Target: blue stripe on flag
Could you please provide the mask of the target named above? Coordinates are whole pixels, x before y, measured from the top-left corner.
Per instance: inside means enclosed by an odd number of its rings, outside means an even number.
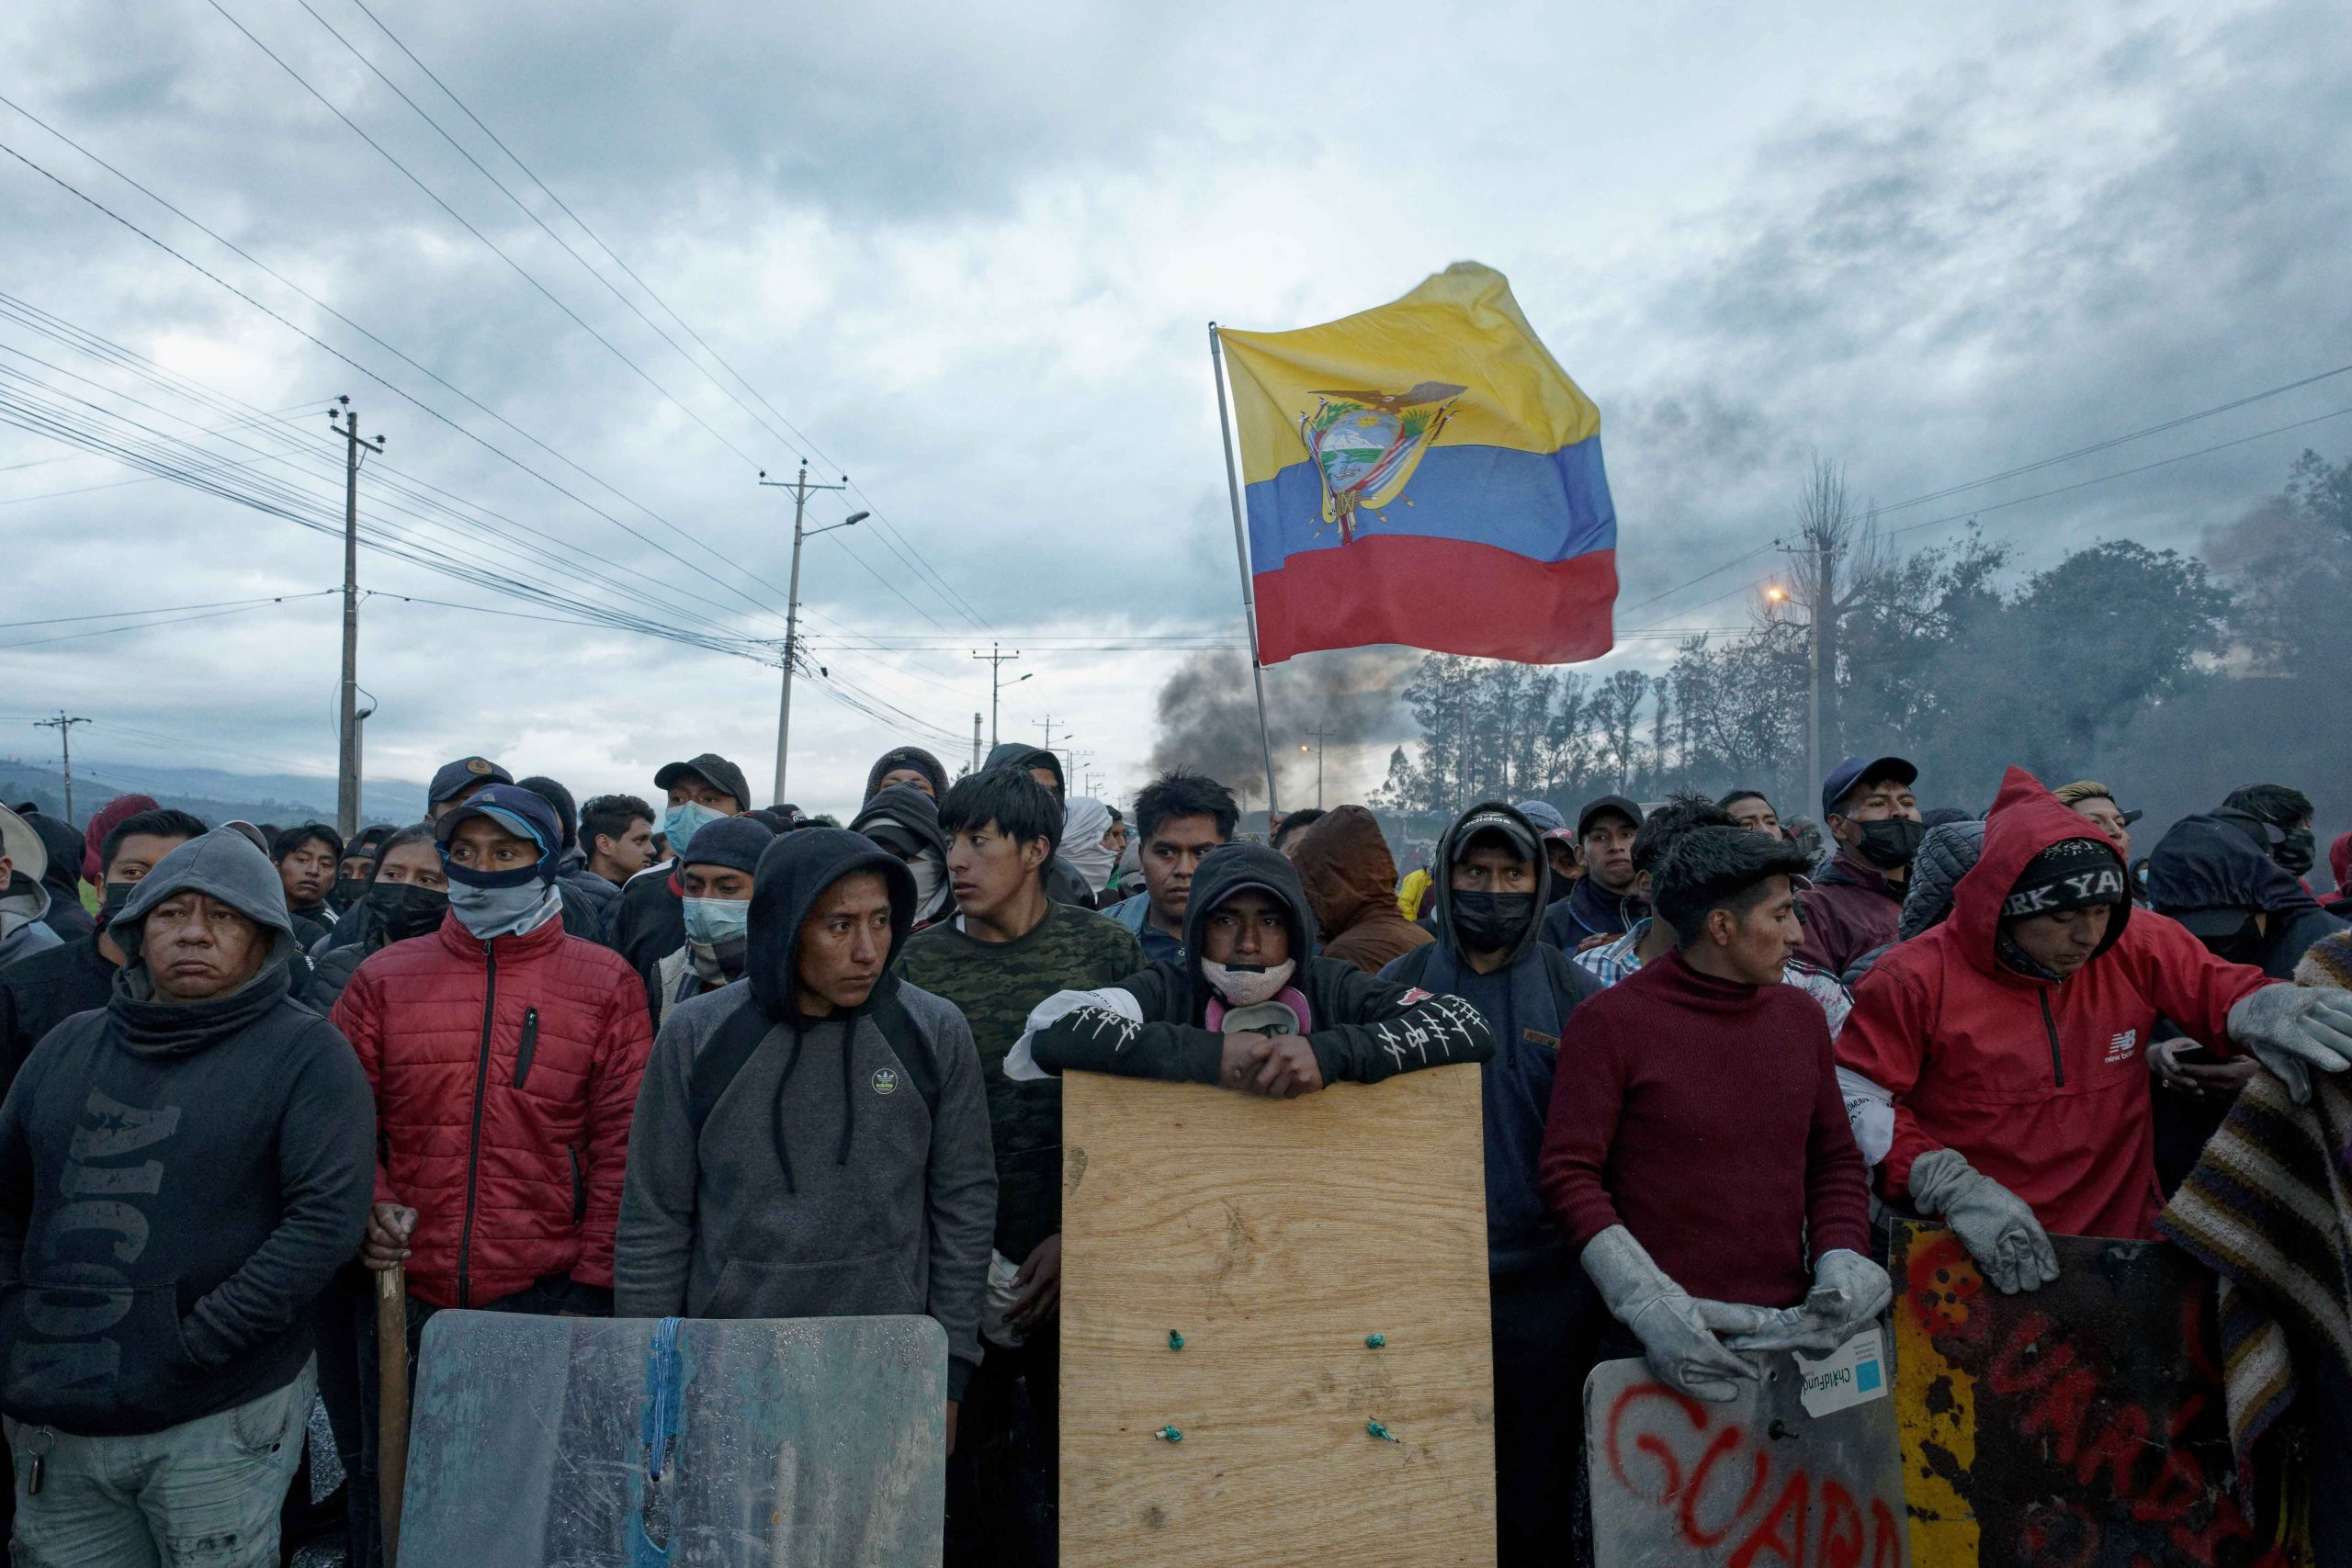
[[[1426,453],[1401,494],[1384,508],[1359,512],[1358,537],[1385,534],[1477,543],[1548,563],[1616,546],[1615,518],[1597,435],[1549,454],[1484,446],[1438,446]],[[1301,460],[1269,479],[1248,485],[1245,494],[1253,572],[1278,570],[1291,555],[1340,547],[1338,528],[1321,524],[1321,489],[1312,460]]]

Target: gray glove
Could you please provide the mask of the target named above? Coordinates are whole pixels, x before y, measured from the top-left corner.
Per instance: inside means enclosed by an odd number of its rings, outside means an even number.
[[[1760,1332],[1773,1315],[1768,1309],[1695,1300],[1666,1275],[1623,1224],[1604,1230],[1586,1246],[1581,1264],[1612,1314],[1640,1339],[1652,1374],[1668,1387],[1690,1397],[1721,1404],[1737,1397],[1737,1382],[1755,1380],[1758,1370],[1724,1345],[1718,1334]]]
[[[2246,1049],[2284,1083],[2296,1105],[2309,1103],[2311,1067],[2333,1074],[2352,1066],[2352,995],[2331,989],[2313,989],[2283,983],[2267,986],[2245,997],[2233,1007],[2226,1021],[2230,1040]]]
[[[1981,1271],[2004,1293],[2028,1292],[2059,1278],[2059,1268],[2049,1238],[2029,1205],[2014,1193],[1973,1169],[1957,1150],[1933,1149],[1914,1161],[1909,1175],[1909,1189],[1915,1205],[1926,1215],[1942,1218],[1960,1238]]]
[[[1815,1286],[1803,1304],[1770,1314],[1772,1321],[1759,1330],[1728,1340],[1730,1347],[1740,1351],[1801,1350],[1815,1355],[1826,1354],[1842,1345],[1884,1312],[1892,1300],[1892,1282],[1885,1270],[1863,1256],[1844,1248],[1824,1254],[1815,1267]]]

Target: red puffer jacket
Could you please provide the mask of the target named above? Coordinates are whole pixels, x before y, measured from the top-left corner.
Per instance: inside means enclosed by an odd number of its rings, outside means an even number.
[[[2069,978],[2053,985],[2013,972],[1996,956],[2000,908],[2030,860],[2052,843],[2098,836],[2022,769],[2010,767],[1988,818],[1982,858],[1959,884],[1949,920],[1885,953],[1862,979],[1835,1051],[1839,1066],[1889,1090],[1896,1111],[1894,1140],[1883,1169],[1885,1192],[1905,1195],[1913,1160],[1938,1146],[1956,1149],[1978,1170],[2025,1200],[2050,1233],[2151,1240],[2162,1201],[2154,1164],[2151,1090],[2144,1052],[2159,1013],[2204,1044],[2227,1055],[2226,1015],[2238,999],[2269,983],[2261,971],[2219,960],[2177,921],[2126,905],[2114,912],[2107,945]]]
[[[554,1274],[609,1290],[629,1124],[651,1038],[642,984],[613,951],[565,933],[559,920],[484,944],[451,915],[436,933],[388,945],[358,965],[332,1015],[355,1049],[376,1093],[380,1144],[375,1197],[419,1211],[406,1272],[411,1292],[434,1305],[486,1305]]]

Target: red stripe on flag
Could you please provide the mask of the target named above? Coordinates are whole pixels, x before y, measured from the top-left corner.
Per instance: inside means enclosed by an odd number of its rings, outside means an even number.
[[[1548,563],[1484,545],[1422,536],[1374,534],[1340,547],[1292,554],[1282,568],[1254,576],[1261,660],[1271,665],[1304,652],[1384,644],[1532,663],[1566,663],[1599,658],[1613,647],[1612,613],[1617,585],[1613,550],[1598,550]]]

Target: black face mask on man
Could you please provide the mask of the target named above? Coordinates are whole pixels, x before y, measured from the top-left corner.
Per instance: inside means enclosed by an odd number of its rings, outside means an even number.
[[[1487,953],[1508,950],[1519,941],[1536,914],[1535,894],[1459,891],[1451,894],[1453,927],[1467,951]]]
[[[2315,840],[2313,832],[2308,827],[2285,830],[2280,842],[2271,851],[2271,857],[2278,865],[2291,874],[2300,877],[2308,874],[2313,866],[2315,859]]]
[[[1860,837],[1856,852],[1864,861],[1884,871],[1905,868],[1915,860],[1926,833],[1925,824],[1905,817],[1858,822]]]
[[[378,922],[390,941],[401,941],[429,933],[439,927],[448,909],[447,892],[406,883],[378,882],[371,886],[366,898],[376,911]]]

